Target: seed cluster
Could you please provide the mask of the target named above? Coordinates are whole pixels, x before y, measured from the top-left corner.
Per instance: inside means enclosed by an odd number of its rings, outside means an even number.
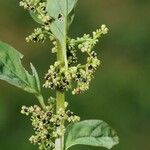
[[[55,140],[64,134],[65,130],[64,122],[65,123],[77,122],[81,119],[78,116],[74,115],[74,113],[69,110],[65,110],[61,109],[55,113],[53,97],[49,99],[49,104],[46,108],[46,110],[44,110],[38,106],[36,105],[30,107],[22,106],[22,108],[21,113],[28,116],[29,115],[31,115],[31,120],[32,124],[35,134],[30,137],[29,139],[32,144],[37,144],[39,145],[39,149],[42,150],[46,148],[46,149],[50,149],[54,150],[55,148]],[[67,107],[68,104],[66,102],[65,106]]]
[[[93,49],[96,44],[101,36],[102,35],[107,33],[108,32],[108,28],[104,25],[102,25],[101,28],[92,33],[92,37],[88,34],[84,34],[83,37],[75,39],[68,39],[67,48],[68,46],[67,53],[67,58],[69,67],[67,69],[64,67],[60,66],[60,62],[55,62],[54,65],[51,65],[49,70],[45,77],[46,81],[44,85],[42,85],[46,88],[64,90],[72,89],[72,93],[75,94],[79,94],[89,89],[90,82],[94,76],[93,75],[94,73],[97,69],[100,64],[100,60],[97,58],[97,54]],[[77,64],[77,51],[79,51],[82,53],[86,53],[87,55],[86,64]],[[58,47],[56,41],[53,42],[54,46],[53,51],[56,52]]]

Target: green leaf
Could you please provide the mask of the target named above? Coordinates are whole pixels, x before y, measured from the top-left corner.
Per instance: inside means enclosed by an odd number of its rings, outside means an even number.
[[[57,39],[61,41],[61,39],[66,39],[66,34],[68,27],[71,23],[73,21],[74,15],[74,11],[77,1],[78,0],[48,0],[47,3],[47,7],[46,9],[49,15],[50,16],[54,18],[54,20],[51,25],[51,30],[53,34],[54,34]]]
[[[21,62],[22,57],[23,59],[23,55],[16,50],[12,47],[9,45],[5,43],[0,41],[0,79],[5,81],[22,89],[30,93],[37,94],[40,92],[40,84],[39,80],[38,75],[33,65],[31,64],[32,75],[29,74],[22,65]]]
[[[42,22],[38,17],[38,13],[37,12],[29,11],[30,14],[34,21],[35,21],[40,24],[44,24]]]
[[[99,120],[84,120],[86,121],[77,122],[79,123],[72,124],[68,126],[65,135],[65,150],[66,150],[71,147],[75,145],[86,145],[93,146],[104,147],[108,149],[110,149],[115,145],[119,143],[119,139],[115,132],[108,124],[103,121]]]

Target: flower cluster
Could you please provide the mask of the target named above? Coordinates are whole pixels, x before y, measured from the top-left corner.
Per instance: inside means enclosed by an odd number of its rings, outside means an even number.
[[[76,49],[74,45],[72,45],[72,42],[71,44],[70,39],[68,39],[67,51],[67,55],[68,65],[70,66],[76,63],[77,63],[77,53],[76,55],[77,51],[77,47]],[[73,42],[73,44],[74,44],[74,43]]]
[[[91,36],[88,34],[84,34],[83,37],[77,37],[77,39],[73,39],[69,40],[69,45],[71,49],[76,49],[77,46],[81,51],[82,52],[87,52],[87,53],[91,52],[91,51],[97,43],[98,42],[100,37],[102,37],[100,36],[108,33],[108,27],[107,29],[106,25],[102,25],[100,29],[98,29],[92,33],[92,36]]]
[[[54,109],[50,106],[55,106],[52,104],[50,99],[50,105],[47,106],[45,110],[36,105],[30,107],[22,106],[22,108],[21,113],[28,116],[29,115],[31,115],[32,126],[33,126],[35,133],[35,135],[32,135],[29,140],[33,144],[37,144],[39,145],[39,149],[43,150],[44,149],[55,149],[55,140],[64,134],[65,130],[64,122],[69,123],[73,122],[77,122],[81,119],[78,116],[74,115],[74,113],[69,110],[65,110],[61,109],[56,112],[58,113],[55,113]],[[67,102],[65,106],[67,107]]]
[[[23,0],[20,2],[20,6],[21,6],[25,7],[23,8],[29,10],[32,16],[33,14],[36,18],[37,16],[37,21],[42,24],[46,25],[50,25],[50,24],[53,20],[53,18],[48,15],[46,9],[46,2],[44,2],[41,0]]]
[[[97,57],[95,52],[93,50],[90,54],[90,55],[87,59],[87,64],[82,66],[83,65],[78,65],[76,71],[76,73],[75,71],[73,75],[72,73],[72,76],[73,80],[77,83],[76,87],[73,89],[72,94],[79,94],[89,89],[90,81],[91,81],[93,77],[93,73],[95,72],[97,68],[100,64],[100,60]]]
[[[57,41],[55,40],[54,36],[51,35],[49,38],[50,38],[50,40],[52,43],[53,44],[52,53],[57,53],[58,45]]]
[[[68,69],[66,69],[62,67],[61,66],[60,62],[58,62],[56,61],[54,65],[51,65],[49,70],[48,71],[48,72],[45,77],[46,81],[44,85],[43,85],[44,87],[54,89],[61,90],[61,91],[65,89],[69,89],[70,87],[71,77]]]
[[[64,90],[73,89],[72,92],[74,94],[79,94],[89,89],[89,86],[91,81],[94,76],[93,75],[94,73],[97,69],[100,64],[100,60],[97,58],[97,54],[93,49],[96,44],[101,36],[102,35],[107,33],[108,32],[108,28],[104,25],[102,25],[100,29],[96,30],[91,36],[88,34],[84,34],[83,37],[75,39],[69,39],[68,37],[67,48],[67,59],[69,67],[64,69],[61,65],[60,67],[60,62],[55,62],[54,65],[51,65],[49,70],[45,77],[46,81],[44,85],[44,87],[54,89]],[[77,63],[77,51],[81,51],[81,53],[87,53],[87,57],[86,62],[85,64],[76,64]],[[56,40],[52,43],[54,44],[54,48],[52,50],[53,52],[57,52],[57,48],[58,48]],[[77,65],[75,67],[74,64],[75,64]]]
[[[20,2],[20,6],[21,6],[25,7],[23,8],[29,10],[32,16],[33,13],[37,18],[39,23],[43,24],[48,25],[53,21],[53,18],[48,15],[46,9],[46,2],[44,2],[41,0],[23,0]]]
[[[39,3],[39,0],[22,0],[21,2],[20,0],[20,4],[19,2],[20,6],[23,6],[25,10],[26,9],[31,10],[35,10],[35,9]]]
[[[26,39],[27,42],[31,41],[36,42],[44,42],[46,38],[47,33],[49,36],[50,32],[49,33],[50,29],[50,25],[54,19],[50,16],[48,14],[46,10],[46,2],[44,2],[41,0],[23,0],[20,2],[20,6],[21,6],[25,7],[23,8],[29,10],[30,13],[33,18],[37,22],[42,25],[41,28],[38,28],[34,30],[34,33],[33,33],[28,37]]]
[[[44,30],[41,28],[36,28],[38,29],[34,29],[34,31],[31,35],[26,38],[27,43],[28,42],[32,41],[35,42],[44,42],[46,39],[46,35],[45,37]]]

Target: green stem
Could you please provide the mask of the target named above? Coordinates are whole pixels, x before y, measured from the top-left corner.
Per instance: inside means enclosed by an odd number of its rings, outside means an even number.
[[[58,60],[61,64],[60,68],[61,67],[65,68],[64,67],[67,69],[68,67],[66,47],[68,46],[66,46],[67,44],[67,0],[64,0],[64,2],[66,5],[66,13],[64,17],[65,18],[64,22],[65,20],[65,25],[63,30],[64,34],[63,33],[64,37],[64,38],[58,41],[57,42],[58,46],[57,57],[57,62]],[[56,93],[56,111],[59,111],[59,109],[63,109],[64,111],[65,107],[65,92],[63,91],[57,90]],[[54,141],[56,142],[56,150],[64,150],[64,135]],[[62,123],[63,125],[63,122]]]
[[[65,108],[65,93],[58,90],[56,93],[56,110],[58,111],[60,108],[63,109]],[[56,143],[56,150],[63,150],[64,148],[64,136],[59,137],[61,138],[56,139],[55,143],[56,141],[55,145]],[[63,122],[62,123],[63,125]]]
[[[57,101],[56,108],[57,112],[60,108],[64,109],[66,107],[64,106],[65,100],[65,93],[58,90],[56,93],[56,97]]]
[[[66,38],[64,41],[60,43],[58,41],[58,47],[59,45],[57,53],[57,61],[60,61],[61,63],[60,70],[62,66],[64,69],[64,66],[67,70],[68,66],[66,52]],[[65,107],[65,92],[58,89],[56,92],[56,111],[59,111],[59,109],[63,109],[64,111]],[[64,148],[64,136],[62,136],[58,139],[56,139],[56,150],[63,150]],[[63,122],[62,123],[63,125]]]
[[[64,111],[65,107],[65,92],[63,91],[57,90],[56,93],[56,109],[57,113],[60,109],[63,109]],[[66,48],[64,49],[60,48],[57,55],[57,60],[61,62],[61,66],[63,67],[67,65],[65,64],[67,64],[65,60],[66,60],[65,54],[66,52]],[[56,150],[63,150],[64,148],[64,136],[62,136],[58,139],[56,139]],[[63,122],[62,123],[63,125]]]

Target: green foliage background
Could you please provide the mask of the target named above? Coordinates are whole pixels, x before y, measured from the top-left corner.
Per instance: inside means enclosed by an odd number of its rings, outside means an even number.
[[[71,109],[84,119],[103,119],[116,129],[120,137],[120,144],[112,149],[115,150],[150,150],[150,91],[150,53],[149,49],[150,45],[150,16],[150,1],[146,0],[127,0],[123,1],[117,0],[92,0],[79,0],[75,20],[71,28],[70,34],[74,36],[81,36],[84,32],[88,33],[97,28],[104,23],[110,28],[109,34],[103,38],[97,47],[97,51],[102,61],[101,69],[97,73],[91,85],[91,89],[85,94],[78,96],[71,96],[71,94],[67,93],[67,98],[71,105]],[[24,38],[32,31],[34,27],[38,26],[22,8],[18,7],[18,0],[0,0],[0,40],[7,42],[20,51],[25,55],[24,63],[28,69],[29,67],[26,62],[31,61],[39,72],[42,79],[49,66],[49,64],[53,62],[54,57],[50,52],[50,46],[48,41],[46,45],[33,44],[24,42]],[[14,87],[9,85],[4,82],[0,81],[0,149],[5,150],[32,150],[37,149],[28,142],[28,137],[31,135],[32,131],[29,119],[19,114],[21,105],[25,104],[28,105],[37,103],[32,96]],[[103,150],[103,148],[84,147],[71,148],[74,150]],[[45,89],[44,93],[48,95],[49,91]]]

